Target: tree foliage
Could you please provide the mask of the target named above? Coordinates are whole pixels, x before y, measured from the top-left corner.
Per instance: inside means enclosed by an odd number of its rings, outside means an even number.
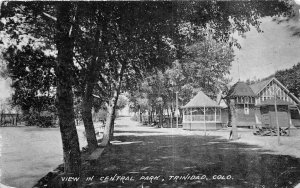
[[[12,104],[21,108],[27,121],[32,123],[28,123],[28,125],[34,125],[43,126],[44,124],[40,125],[41,113],[43,111],[47,111],[54,114],[56,111],[54,101],[55,103],[55,95],[53,87],[55,86],[55,76],[54,72],[55,62],[55,58],[50,56],[46,56],[41,50],[34,50],[29,46],[25,46],[21,49],[16,48],[15,46],[10,46],[4,54],[4,59],[8,62],[7,67],[8,74],[12,80],[12,88],[14,89],[14,93],[12,95]],[[52,125],[50,122],[48,125]]]
[[[4,57],[8,63],[7,66],[9,75],[13,82],[12,86],[15,90],[13,97],[14,104],[19,105],[24,109],[31,107],[31,106],[35,108],[39,107],[43,108],[43,105],[47,105],[55,96],[51,92],[52,87],[55,86],[55,76],[54,72],[55,62],[55,58],[49,56],[47,57],[42,51],[38,50],[33,50],[29,45],[20,50],[15,47],[8,48],[4,56]],[[48,101],[36,101],[37,98],[42,98],[42,96],[49,97]]]
[[[185,48],[184,57],[173,62],[172,66],[163,71],[158,71],[154,74],[148,76],[141,84],[139,90],[132,93],[133,95],[131,98],[136,110],[140,110],[143,112],[146,110],[156,110],[160,108],[169,109],[174,113],[175,103],[175,92],[178,92],[178,94],[180,105],[186,104],[194,95],[197,91],[202,90],[213,98],[216,99],[218,93],[227,83],[226,75],[229,73],[229,69],[234,56],[232,48],[225,43],[217,42],[210,37],[205,37],[200,41]]]
[[[300,97],[300,63],[298,63],[291,68],[289,69],[277,71],[275,74],[275,76],[286,88],[298,98]]]

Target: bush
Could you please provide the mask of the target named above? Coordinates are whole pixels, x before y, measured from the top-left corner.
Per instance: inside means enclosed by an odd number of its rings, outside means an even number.
[[[36,114],[31,114],[27,115],[25,120],[26,122],[26,126],[32,126],[45,127],[43,128],[48,127],[54,127],[55,121],[55,119],[53,115],[51,114],[46,114],[48,115],[43,114],[41,115],[34,113]]]

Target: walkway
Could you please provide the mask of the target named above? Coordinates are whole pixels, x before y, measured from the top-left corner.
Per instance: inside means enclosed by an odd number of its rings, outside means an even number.
[[[295,185],[300,184],[300,160],[286,155],[272,155],[270,151],[257,146],[240,143],[228,142],[229,130],[213,131],[208,131],[205,137],[203,131],[189,131],[173,128],[157,128],[141,126],[127,118],[121,118],[116,121],[115,132],[115,137],[110,147],[105,149],[101,157],[86,168],[86,176],[90,177],[94,176],[94,181],[85,183],[93,188],[100,187],[115,187],[119,186],[126,187],[212,187],[280,187]],[[104,180],[107,176],[112,179],[116,176],[128,178],[128,181]],[[239,135],[250,135],[250,131],[243,131]],[[192,176],[205,178],[200,180],[193,179]],[[213,134],[219,134],[217,137]]]

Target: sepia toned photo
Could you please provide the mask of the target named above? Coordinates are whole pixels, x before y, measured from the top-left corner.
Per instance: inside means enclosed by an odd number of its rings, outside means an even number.
[[[300,188],[300,0],[250,1],[6,1],[0,0],[0,188],[235,188]]]

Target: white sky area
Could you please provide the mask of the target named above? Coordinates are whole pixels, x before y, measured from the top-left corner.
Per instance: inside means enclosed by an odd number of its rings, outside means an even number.
[[[10,97],[12,92],[12,90],[10,86],[10,82],[9,79],[6,80],[2,78],[0,80],[0,101],[3,100],[4,100]]]
[[[300,31],[300,26],[299,13],[297,13],[296,17],[288,22],[278,24],[277,22],[272,21],[272,18],[268,17],[261,19],[262,23],[260,28],[265,32],[261,33],[258,33],[255,28],[251,28],[251,30],[245,34],[247,38],[237,37],[242,49],[235,49],[235,60],[232,65],[230,76],[233,80],[231,81],[234,83],[239,80],[244,81],[248,79],[263,78],[275,73],[278,70],[287,69],[300,62],[300,36],[292,36],[295,31]]]

